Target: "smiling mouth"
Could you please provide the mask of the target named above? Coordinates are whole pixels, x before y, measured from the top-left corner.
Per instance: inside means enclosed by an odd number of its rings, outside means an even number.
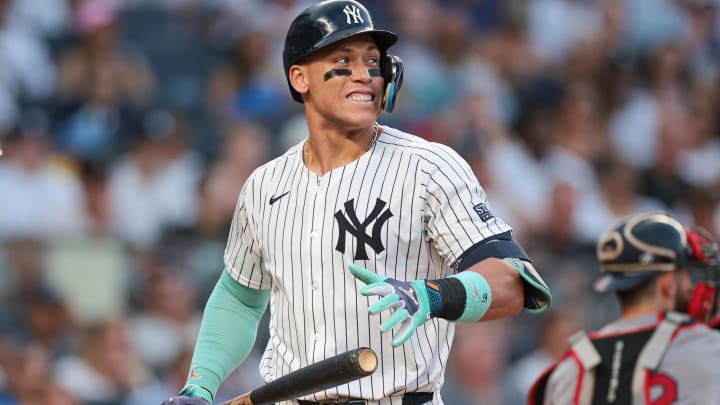
[[[374,95],[368,94],[364,94],[354,93],[350,95],[346,98],[352,101],[365,102],[369,102],[374,100]]]

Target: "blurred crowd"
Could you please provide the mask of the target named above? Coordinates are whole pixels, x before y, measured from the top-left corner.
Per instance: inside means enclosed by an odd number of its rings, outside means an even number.
[[[183,386],[203,304],[223,268],[222,254],[239,190],[252,170],[307,136],[301,105],[291,100],[283,73],[281,54],[286,27],[307,1],[277,0],[0,0],[0,313],[0,404],[98,405],[157,404]],[[592,293],[591,284],[598,274],[593,243],[615,220],[633,212],[660,209],[671,212],[689,226],[701,225],[720,238],[720,2],[711,0],[365,0],[379,25],[397,32],[401,40],[391,51],[405,61],[405,79],[395,112],[381,115],[379,122],[455,147],[468,161],[488,193],[492,211],[509,223],[553,290],[554,304],[548,314],[459,326],[443,389],[447,405],[520,405],[533,379],[563,352],[565,339],[578,328],[592,329],[617,314],[615,300]],[[258,357],[267,338],[263,331],[250,358],[221,388],[220,400],[259,386]]]

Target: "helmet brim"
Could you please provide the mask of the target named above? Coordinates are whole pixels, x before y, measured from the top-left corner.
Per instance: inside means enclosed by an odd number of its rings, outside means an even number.
[[[605,293],[630,290],[655,277],[666,272],[656,271],[652,271],[648,272],[628,273],[607,273],[600,277],[594,282],[593,287],[596,292]]]
[[[317,42],[313,48],[312,53],[331,44],[362,34],[369,33],[372,37],[379,49],[383,52],[397,42],[397,36],[393,33],[389,31],[370,28],[361,30],[353,29],[349,29],[336,32]]]

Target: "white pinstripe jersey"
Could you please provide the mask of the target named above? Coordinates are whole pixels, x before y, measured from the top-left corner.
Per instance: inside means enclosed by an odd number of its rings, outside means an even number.
[[[390,332],[382,334],[379,326],[390,314],[368,315],[368,305],[378,299],[361,296],[359,290],[363,285],[346,270],[349,263],[354,262],[378,273],[402,280],[442,278],[454,273],[457,260],[465,250],[486,238],[510,230],[509,226],[491,214],[485,193],[466,162],[452,149],[385,126],[375,145],[357,160],[319,176],[306,168],[302,160],[302,143],[292,147],[283,155],[258,168],[250,177],[241,191],[231,229],[225,255],[226,266],[231,275],[242,284],[255,289],[272,289],[270,301],[270,338],[259,369],[266,381],[347,350],[363,346],[373,348],[379,357],[378,369],[372,376],[305,398],[309,400],[343,397],[378,399],[408,391],[436,391],[434,403],[442,404],[439,393],[454,332],[454,324],[436,317],[419,327],[409,341],[399,348],[392,348]],[[400,403],[398,395],[379,403]]]

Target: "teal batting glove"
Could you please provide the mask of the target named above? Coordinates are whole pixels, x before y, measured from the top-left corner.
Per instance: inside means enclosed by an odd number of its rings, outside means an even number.
[[[406,282],[379,275],[361,266],[354,264],[350,264],[349,269],[352,274],[367,285],[359,291],[366,296],[376,295],[382,297],[378,302],[369,307],[369,312],[374,315],[386,310],[390,309],[392,314],[381,326],[381,330],[384,332],[400,325],[399,329],[392,339],[392,345],[396,347],[400,346],[410,338],[416,329],[431,318],[431,306],[425,280],[417,280]]]

